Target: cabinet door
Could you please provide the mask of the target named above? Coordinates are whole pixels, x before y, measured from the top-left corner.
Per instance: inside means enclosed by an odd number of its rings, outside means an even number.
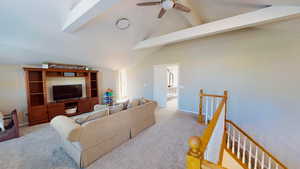
[[[94,109],[94,105],[99,104],[99,98],[91,98],[90,100],[90,104],[91,108],[90,108],[92,112]]]
[[[48,107],[49,120],[50,120],[56,116],[60,115],[64,115],[65,111],[64,108],[64,104],[62,103],[59,103],[55,104],[49,104]]]
[[[45,105],[41,106],[35,106],[30,108],[29,115],[29,121],[30,125],[38,124],[42,123],[47,122],[49,121],[48,116],[47,110],[47,106],[43,106]]]
[[[90,107],[90,103],[89,99],[83,99],[85,100],[80,100],[80,102],[78,104],[78,111],[79,113],[83,113],[90,112],[91,111]]]

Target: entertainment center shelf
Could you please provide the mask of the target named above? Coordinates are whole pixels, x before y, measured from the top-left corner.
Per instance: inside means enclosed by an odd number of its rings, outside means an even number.
[[[99,104],[98,76],[98,71],[90,70],[68,69],[57,69],[51,68],[47,69],[41,68],[24,68],[26,79],[27,96],[28,110],[29,124],[32,125],[48,122],[53,118],[58,115],[73,116],[92,111],[95,104]],[[54,77],[69,78],[85,78],[85,83],[86,97],[82,98],[64,100],[55,102],[48,100],[48,88],[47,83],[49,79]],[[75,113],[69,114],[65,113],[66,109],[71,107],[72,103],[77,108]]]

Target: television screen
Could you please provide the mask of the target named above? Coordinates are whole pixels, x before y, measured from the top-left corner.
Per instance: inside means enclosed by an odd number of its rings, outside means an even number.
[[[78,98],[82,97],[82,85],[80,84],[76,85],[59,85],[53,86],[53,99],[56,100],[62,100],[67,99]]]

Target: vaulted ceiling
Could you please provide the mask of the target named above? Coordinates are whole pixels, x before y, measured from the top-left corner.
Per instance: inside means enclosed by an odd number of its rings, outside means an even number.
[[[0,5],[0,64],[38,64],[49,61],[54,62],[81,64],[117,69],[129,64],[137,63],[143,57],[158,49],[151,49],[136,51],[132,50],[133,46],[140,41],[152,36],[156,36],[190,27],[188,20],[181,13],[174,10],[168,11],[164,18],[160,20],[156,18],[160,9],[159,6],[145,7],[138,7],[134,4],[138,2],[148,2],[152,0],[121,0],[110,8],[74,32],[63,32],[62,28],[70,11],[81,0],[50,0],[46,1],[36,0],[28,0],[24,1],[16,0],[1,0]],[[274,4],[279,4],[300,5],[300,0],[267,0],[190,0],[194,10],[199,14],[203,21],[208,22],[255,10],[265,5]],[[131,24],[130,28],[126,30],[120,30],[115,27],[115,23],[118,19],[124,17],[128,18]]]

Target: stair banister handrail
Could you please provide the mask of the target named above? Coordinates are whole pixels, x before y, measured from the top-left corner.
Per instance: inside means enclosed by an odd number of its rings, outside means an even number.
[[[200,98],[198,122],[207,125],[203,135],[199,137],[195,136],[190,138],[189,142],[190,150],[187,155],[187,169],[222,169],[222,162],[224,150],[228,150],[227,151],[243,168],[258,169],[256,168],[270,169],[275,165],[275,169],[289,169],[268,151],[256,141],[234,123],[232,121],[226,120],[228,95],[227,91],[224,92],[224,96],[220,95],[209,94],[205,94],[202,88],[199,95]],[[215,150],[219,151],[219,147],[215,147],[210,145],[217,142],[210,142],[221,137],[217,134],[221,127],[214,133],[216,126],[222,126],[220,122],[224,123],[224,131],[223,138],[219,154],[219,160],[215,159],[215,156],[208,156],[211,154],[217,155]],[[215,99],[221,100],[217,108],[213,106]],[[247,149],[246,142],[248,142],[249,150],[245,150]],[[230,128],[232,128],[232,134],[230,134]],[[243,143],[242,142],[241,136],[243,136]],[[237,144],[237,148],[235,147],[235,143]],[[230,140],[232,145],[230,146]],[[218,160],[218,164],[214,164],[217,162]],[[225,126],[229,125],[228,128]],[[229,139],[234,139],[232,141]],[[227,148],[232,147],[229,149]]]
[[[204,94],[204,92],[202,88],[200,91],[200,97],[199,112],[198,121],[202,123],[203,121],[203,113],[202,109],[203,105],[203,97],[207,96],[210,97],[218,97],[222,98],[222,99],[216,111],[214,112],[213,117],[209,123],[202,136],[198,137],[199,136],[194,136],[189,139],[189,146],[190,148],[188,154],[187,152],[187,157],[186,161],[187,169],[195,169],[208,168],[214,166],[214,168],[219,169],[224,169],[223,167],[217,164],[212,163],[204,159],[204,154],[206,150],[213,133],[218,121],[224,107],[225,107],[225,115],[226,113],[226,105],[228,92],[226,91],[224,92],[224,96],[218,95],[214,95]],[[211,164],[208,166],[206,165]],[[224,123],[225,125],[225,120]]]
[[[212,120],[210,122],[207,127],[204,131],[204,133],[201,137],[202,143],[203,141],[203,149],[205,150],[213,133],[214,129],[216,126],[218,120],[221,114],[222,110],[225,105],[226,101],[226,100],[225,96],[224,98],[221,102],[217,110],[214,115]]]
[[[285,169],[289,169],[287,167],[276,158],[267,150],[256,141],[243,130],[239,127],[233,122],[230,120],[226,120],[226,123],[228,123],[238,130],[241,133],[249,140],[254,144],[262,151],[271,158],[283,168]]]
[[[204,107],[205,97],[226,99],[225,100],[225,105],[226,107],[227,105],[228,95],[228,91],[226,90],[224,91],[224,95],[208,94],[204,93],[204,90],[202,89],[200,89],[199,96],[199,102],[200,100],[199,106],[198,121],[199,123],[203,123],[204,121],[203,116],[207,116],[208,114],[208,112],[204,112],[203,109]],[[227,107],[225,108],[225,110],[226,108],[225,113],[227,113]],[[213,113],[215,113],[214,111]]]
[[[187,169],[228,169],[226,168],[225,168],[220,165],[215,164],[206,160],[203,158],[203,154],[201,150],[202,145],[201,142],[201,138],[196,136],[192,136],[189,140],[189,143],[190,149],[187,156]]]

